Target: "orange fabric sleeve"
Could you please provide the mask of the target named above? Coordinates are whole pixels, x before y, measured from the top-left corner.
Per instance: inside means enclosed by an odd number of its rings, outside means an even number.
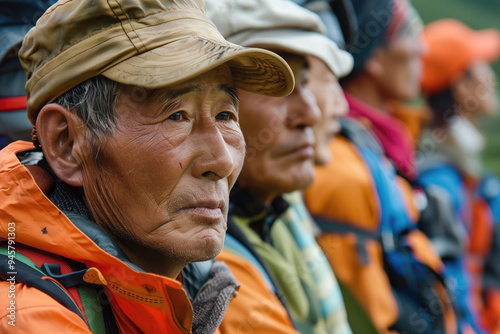
[[[379,206],[374,183],[368,168],[360,156],[355,146],[344,137],[338,136],[331,143],[329,147],[333,157],[332,161],[325,166],[316,167],[314,182],[304,193],[305,203],[312,214],[322,217],[335,219],[341,222],[347,222],[374,232],[378,229],[379,213]]]
[[[244,333],[270,333],[277,334],[286,333],[299,334],[294,328],[289,318],[288,313],[274,293],[269,288],[257,269],[249,262],[244,259],[224,249],[217,259],[226,263],[229,267],[241,286],[236,297],[229,304],[228,309],[220,327],[221,334]]]
[[[397,183],[402,194],[408,216],[413,222],[417,223],[420,217],[420,213],[418,209],[415,205],[414,198],[414,191],[408,181],[401,177],[397,175]]]
[[[90,330],[83,320],[77,315],[46,294],[34,288],[25,285],[21,283],[15,284],[15,298],[9,298],[10,283],[3,280],[0,284],[0,333],[48,333],[91,334]],[[8,308],[13,299],[15,302],[15,311],[11,312]],[[15,319],[15,327],[8,323]]]
[[[317,167],[315,179],[313,185],[305,191],[305,201],[308,208],[313,215],[344,223],[370,231],[377,231],[379,222],[379,204],[374,182],[368,167],[362,159],[357,149],[350,141],[338,135],[330,144],[330,148],[333,158],[329,165]],[[358,252],[357,237],[353,234],[322,233],[318,240],[337,277],[355,297],[371,319],[379,333],[391,333],[388,328],[398,319],[398,306],[392,292],[391,286],[383,265],[382,250],[379,244],[373,241],[368,241],[364,246],[369,259],[367,264],[362,263]]]
[[[382,334],[387,334],[392,332],[388,328],[397,321],[398,315],[398,306],[392,292],[389,280],[383,268],[382,251],[380,245],[373,241],[368,241],[365,246],[369,260],[367,264],[360,263],[358,253],[356,236],[352,234],[348,234],[344,235],[323,233],[318,240],[319,243],[330,263],[338,280],[344,284],[354,296],[368,315],[377,329]]]

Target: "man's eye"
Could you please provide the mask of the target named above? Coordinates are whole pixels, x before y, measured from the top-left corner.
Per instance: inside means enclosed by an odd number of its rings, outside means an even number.
[[[177,112],[172,114],[168,117],[168,119],[178,121],[176,120],[181,120],[182,116],[181,112]]]
[[[217,120],[227,120],[231,119],[231,116],[229,112],[223,112],[219,113],[216,117]]]

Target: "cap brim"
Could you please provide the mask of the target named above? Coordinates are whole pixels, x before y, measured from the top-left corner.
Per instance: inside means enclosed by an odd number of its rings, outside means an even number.
[[[486,29],[478,31],[474,31],[473,38],[470,39],[473,44],[474,53],[477,59],[483,60],[489,63],[492,63],[497,61],[500,55],[500,34],[497,30],[491,29]]]
[[[127,59],[101,73],[106,77],[119,83],[133,85],[148,88],[159,88],[189,80],[221,65],[227,63],[231,67],[234,83],[237,88],[264,95],[273,96],[285,96],[291,93],[294,87],[294,78],[293,73],[287,63],[279,56],[269,51],[255,48],[246,48],[230,43],[215,42],[211,40],[200,38],[185,38],[156,48]]]
[[[338,78],[342,78],[351,72],[354,63],[352,55],[346,51],[339,48],[336,43],[331,40],[326,36],[316,32],[294,29],[273,29],[271,30],[253,30],[231,36],[227,39],[234,43],[246,46],[255,46],[277,51],[284,51],[300,55],[312,55],[322,60],[332,71]]]

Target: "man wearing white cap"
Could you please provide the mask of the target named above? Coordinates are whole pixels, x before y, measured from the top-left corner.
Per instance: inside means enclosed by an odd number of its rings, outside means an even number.
[[[334,275],[325,257],[308,229],[309,216],[287,200],[300,201],[300,193],[290,197],[285,194],[302,189],[312,183],[315,161],[324,163],[329,157],[318,154],[339,129],[337,118],[346,112],[346,104],[336,78],[346,75],[352,67],[352,57],[324,35],[324,27],[317,15],[291,2],[282,0],[224,1],[207,1],[207,12],[225,38],[239,45],[262,47],[282,55],[292,68],[297,83],[294,91],[285,98],[264,98],[248,92],[240,91],[240,116],[242,129],[247,145],[247,153],[242,172],[230,197],[232,207],[224,249],[219,258],[228,264],[241,286],[237,298],[231,302],[221,326],[222,333],[293,333],[297,330],[303,333],[351,333],[347,320],[342,297]],[[322,103],[319,111],[317,101],[332,98],[340,100],[338,108],[330,108],[337,103]],[[318,132],[318,125],[325,126]],[[316,80],[324,79],[323,85]]]

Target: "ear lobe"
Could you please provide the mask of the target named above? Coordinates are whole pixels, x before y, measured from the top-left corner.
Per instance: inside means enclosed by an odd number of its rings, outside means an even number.
[[[72,186],[78,187],[82,187],[82,176],[81,165],[79,164],[81,141],[85,139],[85,132],[82,131],[83,123],[76,115],[67,109],[57,104],[51,103],[42,108],[38,116],[36,123],[37,134],[45,157],[55,174],[64,182]]]
[[[459,103],[459,104],[462,103],[470,89],[468,77],[462,76],[455,80],[450,86],[451,92],[453,97],[455,101]]]
[[[379,78],[384,75],[384,68],[380,61],[380,57],[382,57],[381,50],[376,50],[369,58],[366,62],[365,65],[365,72],[369,74],[371,77],[375,78]]]

